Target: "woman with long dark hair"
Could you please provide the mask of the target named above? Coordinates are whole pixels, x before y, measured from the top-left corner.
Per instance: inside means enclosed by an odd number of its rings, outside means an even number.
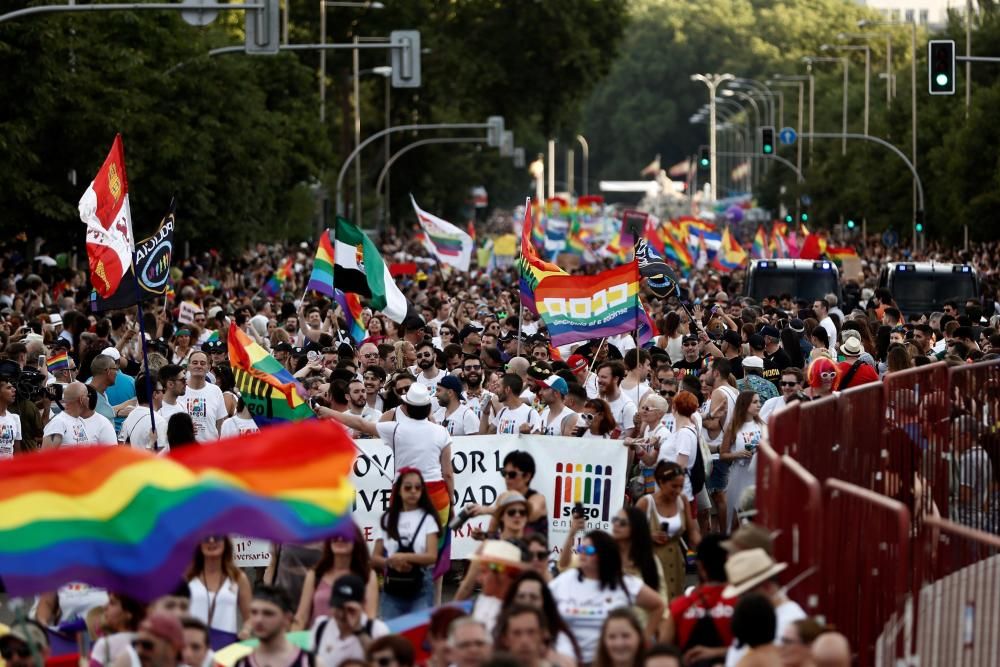
[[[667,601],[663,587],[664,579],[661,566],[654,554],[654,545],[652,540],[649,522],[644,511],[635,506],[622,508],[613,520],[611,533],[618,545],[623,565],[623,573],[641,578],[648,586],[659,593]]]
[[[680,539],[686,535],[692,549],[700,540],[700,530],[697,522],[692,521],[689,503],[683,492],[685,481],[685,470],[677,463],[664,460],[658,463],[654,473],[658,491],[640,499],[635,508],[645,521],[654,546],[650,549],[658,561],[662,571],[664,597],[668,601],[680,595],[684,589],[686,566],[684,549]]]
[[[503,609],[516,604],[536,607],[542,611],[547,622],[547,628],[550,639],[549,650],[546,659],[556,664],[571,660],[574,665],[580,663],[580,650],[571,630],[561,616],[555,599],[549,589],[544,576],[534,571],[523,571],[509,588],[503,602]]]
[[[440,530],[437,513],[420,472],[414,468],[402,468],[392,488],[389,510],[383,515],[380,524],[381,531],[375,542],[372,558],[372,566],[385,574],[381,600],[382,617],[386,620],[433,606],[434,596],[431,567],[437,560],[437,549]]]
[[[804,368],[805,364],[805,360],[800,341],[799,334],[789,327],[786,327],[781,330],[780,335],[781,346],[790,359],[790,366],[798,368]]]
[[[210,628],[214,650],[233,642],[238,634],[240,638],[249,638],[250,603],[253,591],[248,578],[235,564],[232,540],[226,535],[210,535],[203,539],[195,552],[193,561],[185,575],[191,594],[190,615],[204,622]]]
[[[101,635],[94,644],[90,654],[90,667],[111,665],[122,653],[126,652],[132,641],[138,628],[146,613],[146,605],[125,595],[110,592],[101,617]]]
[[[621,554],[613,537],[601,531],[593,531],[586,534],[577,550],[579,561],[578,566],[562,573],[548,585],[557,603],[560,613],[580,644],[583,663],[593,663],[604,621],[612,609],[623,606],[637,606],[648,614],[645,633],[648,638],[653,639],[665,605],[659,594],[637,577],[623,574]]]
[[[602,629],[596,658],[593,667],[641,667],[645,653],[642,631],[639,620],[631,610],[626,608],[620,608],[612,611],[608,616]]]
[[[342,576],[353,573],[367,583],[365,599],[363,607],[366,615],[370,618],[375,618],[378,604],[378,583],[377,578],[370,565],[371,560],[364,536],[358,527],[353,523],[345,533],[326,540],[323,544],[322,556],[314,568],[306,574],[296,614],[292,626],[292,630],[310,629],[319,616],[330,616],[330,601],[333,583]]]
[[[600,438],[607,439],[616,426],[615,418],[607,402],[599,398],[587,400],[580,416],[587,426],[581,437],[588,438]]]
[[[759,417],[761,403],[758,394],[752,391],[742,391],[736,400],[733,419],[726,431],[720,451],[720,460],[731,462],[727,491],[727,530],[733,528],[736,510],[740,507],[741,497],[745,490],[756,483],[756,451],[761,441],[767,439],[767,426]]]

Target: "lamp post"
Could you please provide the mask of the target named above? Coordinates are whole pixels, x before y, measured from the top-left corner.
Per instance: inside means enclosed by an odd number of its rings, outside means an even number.
[[[843,136],[842,147],[842,155],[846,155],[847,138],[848,98],[849,68],[849,60],[845,57],[819,57],[807,56],[802,59],[811,73],[813,63],[820,62],[836,62],[841,64],[843,68],[842,111],[842,132]],[[811,126],[810,131],[814,130]]]
[[[320,0],[320,44],[326,44],[326,13],[327,7],[359,8],[366,9],[384,9],[383,2],[345,2],[330,0]],[[320,50],[319,77],[319,92],[320,102],[319,119],[321,123],[325,121],[326,101],[326,50]]]
[[[812,131],[813,111],[813,100],[812,93],[814,82],[814,77],[810,74],[805,76],[800,75],[794,76],[774,75],[773,79],[767,81],[767,85],[797,87],[798,95],[798,107],[797,120],[799,133],[803,133],[804,127],[804,83],[809,82],[810,92],[809,121],[810,125],[809,130]],[[796,166],[801,172],[802,166],[803,141],[797,141],[797,157]],[[811,159],[812,138],[809,142]]]
[[[736,90],[726,89],[721,92],[723,96],[728,98],[735,97],[749,102],[755,116],[758,129],[764,125],[755,99],[749,94]],[[750,170],[751,181],[754,185],[759,182],[759,174],[754,168],[752,160]],[[756,133],[751,133],[748,137],[748,141],[751,146],[750,152],[754,151]]]
[[[892,67],[892,33],[838,33],[837,39],[843,41],[850,39],[862,39],[867,40],[884,38],[886,41],[886,61],[885,68],[887,109],[891,107],[891,102],[894,95],[894,91],[892,83],[893,76]]]
[[[391,66],[379,66],[373,68],[357,70],[353,76],[353,103],[355,148],[360,142],[361,123],[360,108],[360,90],[359,83],[360,77],[366,74],[373,74],[383,77],[385,81],[385,117],[386,127],[389,127],[389,111],[390,89],[389,82],[393,71]],[[363,227],[361,184],[361,163],[358,159],[355,170],[355,200],[354,205],[356,213],[354,220],[359,227]],[[388,160],[389,144],[389,138],[386,134],[385,141],[386,160]],[[358,51],[354,51],[356,64]]]
[[[867,136],[869,133],[869,107],[870,85],[871,59],[871,50],[869,46],[837,45],[824,44],[820,47],[821,51],[837,50],[850,51],[864,51],[865,55],[865,73],[864,96],[863,133]]]
[[[713,202],[717,199],[716,177],[717,179],[716,158],[716,91],[719,85],[734,78],[733,74],[726,73],[722,74],[691,74],[691,81],[699,81],[705,84],[709,89],[710,111],[709,135],[710,153],[710,192]]]
[[[764,124],[776,126],[776,112],[774,100],[775,94],[763,83],[754,79],[736,77],[728,83],[727,87],[734,90],[743,89],[751,96],[757,95],[767,104],[767,120]]]
[[[543,157],[540,152],[534,161],[529,164],[528,169],[529,174],[535,179],[535,190],[537,211],[539,216],[543,216],[544,196],[544,185],[545,167]]]
[[[582,175],[583,183],[582,192],[585,196],[589,194],[589,143],[583,135],[576,135],[576,141],[579,142],[583,151],[582,158]]]

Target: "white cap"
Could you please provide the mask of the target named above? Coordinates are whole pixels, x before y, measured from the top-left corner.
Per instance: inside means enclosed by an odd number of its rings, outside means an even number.
[[[121,355],[118,349],[110,346],[102,350],[101,354],[110,357],[116,361],[120,361]]]
[[[749,368],[764,369],[764,364],[763,359],[759,357],[750,355],[744,358],[742,364],[743,368]]]

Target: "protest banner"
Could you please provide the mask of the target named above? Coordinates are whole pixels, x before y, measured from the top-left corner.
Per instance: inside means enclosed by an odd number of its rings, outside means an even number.
[[[238,567],[265,567],[270,563],[271,555],[271,545],[270,541],[257,538],[251,538],[232,534],[231,539],[233,543],[233,557]]]
[[[177,321],[181,324],[192,324],[195,320],[196,315],[202,312],[202,310],[196,303],[189,301],[182,301],[179,306]]]
[[[561,547],[570,526],[572,508],[578,501],[582,504],[587,517],[587,530],[610,530],[613,518],[622,505],[625,492],[627,453],[620,440],[605,440],[529,435],[486,435],[453,437],[452,462],[455,474],[455,511],[470,503],[492,505],[506,488],[501,472],[503,459],[512,450],[522,450],[531,454],[536,463],[536,474],[530,486],[546,498],[549,521],[549,543],[552,548]],[[356,496],[353,517],[370,544],[378,535],[377,523],[389,506],[391,484],[379,471],[376,466],[392,478],[394,469],[392,450],[379,440],[360,440],[355,442],[365,455],[356,459],[352,472]],[[452,559],[467,559],[481,544],[470,536],[474,528],[487,528],[490,516],[472,519],[453,534]]]

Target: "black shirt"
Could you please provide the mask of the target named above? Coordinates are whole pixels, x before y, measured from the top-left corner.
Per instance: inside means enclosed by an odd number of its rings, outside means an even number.
[[[780,388],[780,379],[782,371],[791,366],[791,360],[789,356],[783,349],[779,347],[774,354],[765,354],[765,360],[763,377],[773,383]]]
[[[696,377],[701,374],[703,366],[703,358],[699,358],[693,362],[689,362],[684,359],[674,363],[672,367],[676,370],[683,372],[676,374],[681,377],[688,375],[692,375]]]

